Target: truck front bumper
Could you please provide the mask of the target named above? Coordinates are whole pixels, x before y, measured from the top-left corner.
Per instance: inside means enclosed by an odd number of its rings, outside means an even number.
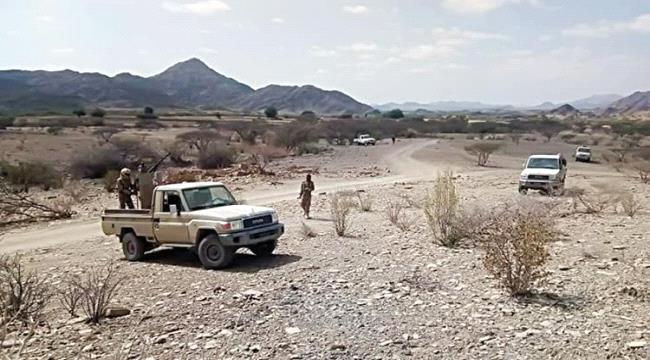
[[[533,180],[519,180],[519,189],[543,190],[547,190],[555,188],[559,188],[561,186],[561,182],[557,181]]]
[[[224,246],[249,246],[269,241],[277,240],[284,232],[284,225],[280,223],[276,223],[268,226],[226,234],[220,234],[219,238]]]

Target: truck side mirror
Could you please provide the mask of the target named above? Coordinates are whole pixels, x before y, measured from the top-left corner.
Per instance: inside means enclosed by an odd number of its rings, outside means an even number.
[[[177,206],[178,205],[172,204],[170,206],[170,214],[173,215],[179,216],[180,215],[180,211]]]

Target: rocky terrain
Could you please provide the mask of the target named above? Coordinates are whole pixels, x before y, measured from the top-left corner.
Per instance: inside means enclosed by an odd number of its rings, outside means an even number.
[[[296,200],[272,200],[288,228],[274,257],[263,259],[242,251],[230,270],[204,271],[194,254],[181,250],[159,249],[137,264],[124,262],[117,240],[90,231],[80,240],[32,250],[25,254],[30,266],[43,272],[54,287],[68,274],[80,273],[113,260],[124,279],[113,304],[128,310],[129,315],[105,320],[93,327],[66,314],[55,301],[47,308],[47,322],[28,343],[22,358],[207,359],[647,359],[650,355],[650,280],[649,214],[647,208],[632,219],[611,208],[597,215],[573,211],[570,198],[549,199],[533,194],[527,197],[546,202],[556,201],[559,236],[551,245],[548,282],[531,297],[513,300],[483,268],[481,250],[473,246],[451,249],[434,245],[419,205],[437,169],[452,166],[458,170],[457,182],[464,203],[491,209],[516,200],[517,156],[501,155],[493,160],[503,167],[481,170],[471,167],[471,159],[446,162],[443,154],[454,153],[454,144],[425,142],[415,155],[398,159],[408,166],[415,156],[427,178],[412,175],[411,180],[397,180],[384,173],[385,182],[350,183],[346,188],[364,191],[374,202],[371,212],[353,211],[351,228],[346,238],[334,235],[327,197],[331,192],[327,180],[315,175],[317,189],[312,220],[303,220]],[[598,165],[586,164],[570,168],[570,187],[590,188],[600,182],[614,182],[635,192],[645,204],[650,198],[648,186]],[[404,232],[391,224],[385,215],[388,204],[402,201],[411,224]],[[341,163],[366,151],[370,160],[388,152],[379,146],[374,149],[350,148]],[[403,171],[400,167],[377,160],[375,164]],[[303,222],[316,234],[312,237],[304,235]],[[3,350],[9,354],[16,349],[10,340]],[[431,159],[432,152],[443,156]]]

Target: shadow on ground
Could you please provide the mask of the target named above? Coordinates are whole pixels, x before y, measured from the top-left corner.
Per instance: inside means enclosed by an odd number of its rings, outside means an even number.
[[[301,256],[285,254],[277,254],[267,257],[262,257],[243,252],[245,250],[238,250],[232,263],[228,268],[217,271],[234,272],[255,273],[261,270],[278,268],[301,260]],[[170,248],[164,248],[147,253],[141,262],[148,263],[157,264],[193,268],[201,268],[202,266],[196,254],[192,251],[184,249]]]
[[[523,304],[530,304],[544,306],[555,307],[566,310],[574,310],[583,308],[585,304],[585,299],[579,296],[563,295],[547,292],[540,292],[538,293],[534,293],[523,296],[517,298],[517,301]]]

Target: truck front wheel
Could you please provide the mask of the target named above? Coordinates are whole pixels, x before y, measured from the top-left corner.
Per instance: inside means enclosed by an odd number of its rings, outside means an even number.
[[[221,243],[216,234],[210,234],[201,240],[197,250],[197,254],[203,266],[208,269],[217,269],[227,267],[232,261],[234,257],[235,249],[230,247],[226,247]]]
[[[137,237],[134,233],[130,232],[122,235],[122,247],[125,258],[129,261],[137,261],[141,259],[144,255],[145,251],[145,243],[142,239]]]
[[[268,241],[251,246],[249,248],[255,255],[260,256],[271,256],[277,245],[277,241],[275,240],[271,240],[273,241]]]

